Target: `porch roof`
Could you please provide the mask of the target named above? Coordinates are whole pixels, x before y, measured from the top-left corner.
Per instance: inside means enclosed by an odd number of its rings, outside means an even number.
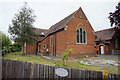
[[[96,43],[98,41],[107,41],[112,39],[115,33],[115,28],[114,27],[112,28],[106,29],[98,31],[97,31],[94,33],[96,37],[96,41],[95,39]]]

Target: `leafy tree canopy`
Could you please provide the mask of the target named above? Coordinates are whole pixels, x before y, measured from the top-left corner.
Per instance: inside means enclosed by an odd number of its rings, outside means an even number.
[[[33,28],[33,23],[35,22],[35,18],[36,16],[32,13],[34,12],[31,8],[27,7],[27,3],[25,2],[24,6],[20,9],[18,13],[16,14],[15,15],[14,20],[13,18],[12,23],[9,27],[9,31],[8,31],[12,36],[15,42],[18,42],[24,44],[26,41],[26,43],[30,43],[33,38],[34,40],[34,36],[35,34],[33,30],[34,26]]]
[[[115,25],[116,28],[117,26],[120,30],[120,1],[116,7],[116,8],[114,12],[110,12],[109,14],[109,18],[110,20],[111,26]]]
[[[30,8],[27,6],[27,2],[25,2],[23,7],[19,10],[17,14],[16,13],[13,19],[12,18],[12,23],[13,24],[9,25],[9,29],[8,32],[13,36],[11,37],[15,40],[14,41],[22,44],[22,51],[24,55],[24,44],[27,43],[31,43],[35,38],[35,36],[33,24],[35,21],[36,16],[32,13],[35,12]]]
[[[8,36],[7,36],[2,32],[0,30],[0,36],[2,39],[1,38],[0,43],[2,46],[3,51],[4,49],[7,50],[8,50],[9,46],[11,43],[11,41]]]

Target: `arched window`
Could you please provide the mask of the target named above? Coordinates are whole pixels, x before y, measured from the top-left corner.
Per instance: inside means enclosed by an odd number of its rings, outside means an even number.
[[[87,32],[83,31],[83,43],[86,43],[86,33]]]
[[[45,45],[44,43],[43,48],[46,49],[47,47],[46,43]]]
[[[84,29],[80,28],[81,29],[77,29],[76,32],[76,37],[77,43],[84,43],[82,44],[86,43],[86,33]]]
[[[77,39],[77,43],[79,43],[79,30],[77,30],[76,33]]]
[[[83,36],[82,38],[83,34],[82,28],[80,28],[80,43],[84,42],[83,41]]]

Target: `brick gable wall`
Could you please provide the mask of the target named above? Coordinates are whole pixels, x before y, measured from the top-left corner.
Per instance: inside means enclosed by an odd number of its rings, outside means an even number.
[[[85,16],[85,13],[83,17],[84,18],[79,18],[79,15],[77,14],[79,14],[81,10],[77,12],[74,18],[72,18],[70,22],[66,25],[69,27],[65,29],[68,29],[66,31],[67,43],[66,41],[67,45],[67,49],[73,49],[73,54],[78,55],[80,54],[78,53],[85,53],[90,54],[88,53],[92,54],[90,53],[96,53],[95,50],[95,44],[94,40],[95,42],[95,37],[93,33],[94,31],[92,27],[89,22]],[[76,41],[76,33],[77,25],[79,25],[81,27],[83,24],[86,31],[86,37],[87,43],[85,44],[78,44]]]

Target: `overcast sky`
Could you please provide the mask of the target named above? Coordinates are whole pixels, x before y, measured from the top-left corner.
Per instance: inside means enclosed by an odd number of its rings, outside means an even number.
[[[110,23],[108,17],[110,12],[111,12],[115,11],[115,7],[119,1],[120,0],[0,0],[0,30],[4,32],[4,33],[8,35],[8,27],[14,17],[15,14],[19,12],[17,11],[23,6],[23,2],[28,2],[28,6],[34,10],[35,12],[33,13],[37,16],[36,21],[34,24],[34,27],[39,28],[43,28],[48,29],[48,28],[67,16],[75,11],[80,7],[82,7],[83,10],[91,24],[94,30],[97,31],[103,29],[110,28]]]

